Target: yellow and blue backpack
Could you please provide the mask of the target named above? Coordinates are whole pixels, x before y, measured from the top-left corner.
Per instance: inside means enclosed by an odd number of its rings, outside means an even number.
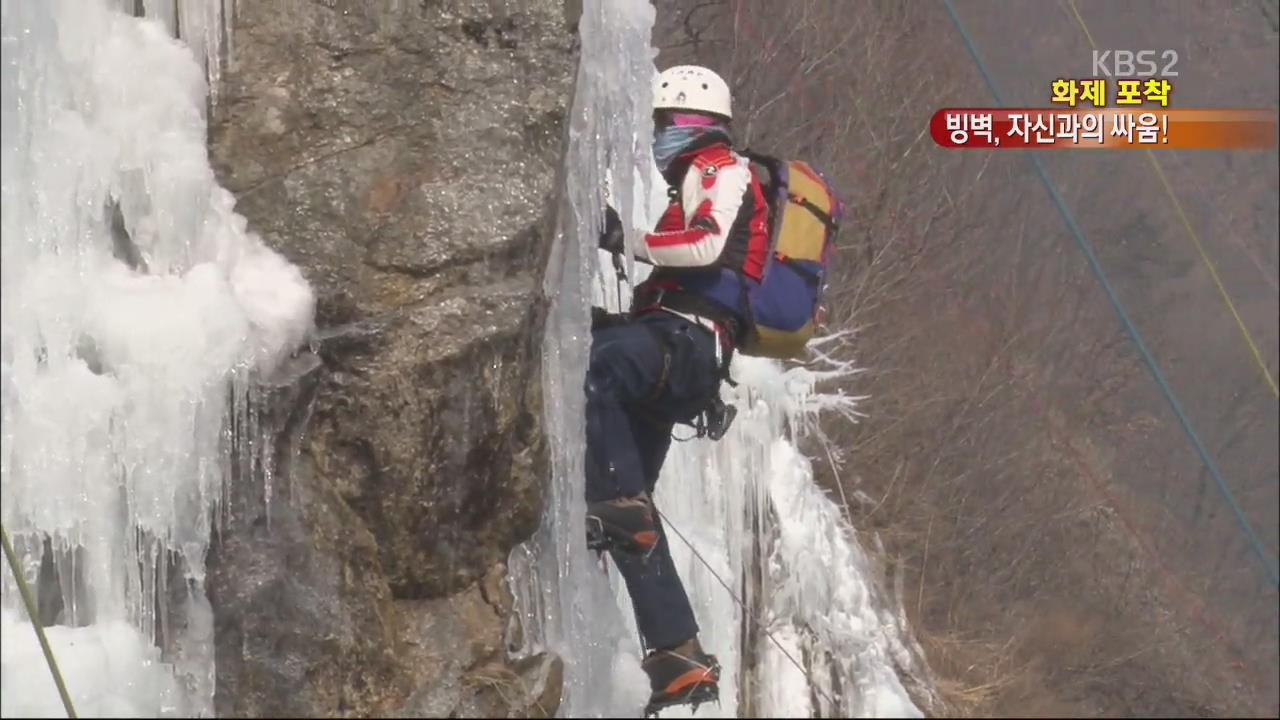
[[[828,269],[845,206],[822,172],[804,161],[779,159],[768,155],[745,151],[754,177],[760,184],[768,206],[769,232],[768,252],[760,282],[751,284],[746,297],[748,329],[738,350],[745,355],[783,359],[801,358],[820,321]]]

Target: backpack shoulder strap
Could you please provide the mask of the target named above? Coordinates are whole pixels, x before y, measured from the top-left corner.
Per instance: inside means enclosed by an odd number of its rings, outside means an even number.
[[[758,178],[761,185],[767,189],[772,187],[780,176],[779,169],[779,160],[772,156],[755,152],[748,148],[743,150],[739,153],[747,158],[754,178]]]
[[[834,231],[838,229],[839,225],[832,215],[811,201],[804,197],[794,194],[788,193],[788,200],[804,208],[814,215],[829,230]]]

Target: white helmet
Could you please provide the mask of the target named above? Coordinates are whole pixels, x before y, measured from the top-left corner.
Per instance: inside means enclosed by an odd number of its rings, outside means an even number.
[[[720,115],[727,119],[731,118],[731,99],[729,87],[717,73],[705,67],[690,65],[673,66],[659,74],[654,83],[654,110],[671,109],[704,112]]]

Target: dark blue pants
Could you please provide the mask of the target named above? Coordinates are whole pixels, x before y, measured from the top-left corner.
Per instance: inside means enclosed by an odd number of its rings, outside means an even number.
[[[690,421],[714,395],[719,386],[715,337],[708,329],[661,311],[642,314],[631,322],[594,331],[586,383],[586,500],[591,502],[652,492],[670,446],[673,424]],[[646,560],[623,552],[612,552],[614,562],[625,579],[645,646],[652,649],[674,646],[697,634],[698,628],[686,594],[671,559],[667,537],[659,521],[659,542]],[[666,338],[670,360],[666,380],[656,397],[650,398],[662,375],[664,347],[659,338]]]

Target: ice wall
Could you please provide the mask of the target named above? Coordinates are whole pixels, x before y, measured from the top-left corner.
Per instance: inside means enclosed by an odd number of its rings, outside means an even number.
[[[648,157],[647,144],[639,141],[636,129],[648,122],[649,84],[653,54],[647,43],[655,12],[647,2],[594,2],[585,2],[580,24],[582,54],[570,119],[565,195],[545,288],[553,303],[544,344],[545,423],[551,444],[552,476],[544,522],[534,539],[512,552],[512,579],[523,610],[525,651],[548,647],[566,658],[562,715],[603,716],[634,713],[647,699],[647,684],[639,666],[639,643],[625,627],[630,611],[618,607],[595,559],[583,545],[585,504],[582,495],[583,417],[582,383],[589,340],[589,305],[598,288],[598,261],[593,241],[603,223],[606,177],[616,178],[610,191],[622,198],[636,195],[636,171]]]
[[[810,366],[786,370],[774,361],[738,357],[732,371],[740,386],[723,392],[740,410],[731,432],[717,444],[703,439],[674,443],[658,485],[656,504],[667,518],[675,560],[697,613],[703,645],[722,662],[721,703],[700,707],[698,716],[736,716],[742,708],[775,716],[808,716],[815,701],[830,715],[919,716],[898,675],[911,669],[909,629],[874,585],[874,562],[861,550],[839,506],[814,484],[809,461],[795,449],[799,435],[814,430],[820,413],[857,420],[856,398],[817,391],[818,382],[857,371],[847,363],[818,359]],[[595,250],[605,195],[636,228],[648,228],[666,203],[665,186],[654,168],[649,148],[651,92],[655,53],[649,43],[655,10],[646,0],[585,3],[581,23],[582,54],[573,107],[562,222],[545,287],[555,304],[545,343],[546,422],[552,442],[553,466],[547,514],[536,538],[511,554],[511,577],[520,605],[524,653],[549,647],[565,660],[565,690],[559,714],[566,717],[638,716],[649,696],[631,606],[620,576],[585,550],[582,500],[583,408],[582,385],[589,342],[589,304],[618,309],[619,286],[608,256]],[[628,278],[643,279],[645,266],[628,267]],[[689,716],[687,709],[664,710],[663,717]],[[691,428],[677,426],[677,436],[691,435]]]
[[[2,0],[2,252],[0,267],[0,475],[0,515],[22,558],[25,580],[44,591],[40,602],[74,701],[81,715],[211,714],[213,685],[212,616],[204,592],[204,555],[233,458],[248,462],[242,443],[254,434],[250,383],[300,344],[310,330],[315,299],[300,272],[248,232],[229,192],[217,185],[206,154],[207,59],[221,56],[219,3],[147,3],[153,17],[134,17],[137,4],[115,0]],[[3,714],[62,714],[11,573],[3,576]],[[41,559],[52,560],[53,580],[41,582]]]

